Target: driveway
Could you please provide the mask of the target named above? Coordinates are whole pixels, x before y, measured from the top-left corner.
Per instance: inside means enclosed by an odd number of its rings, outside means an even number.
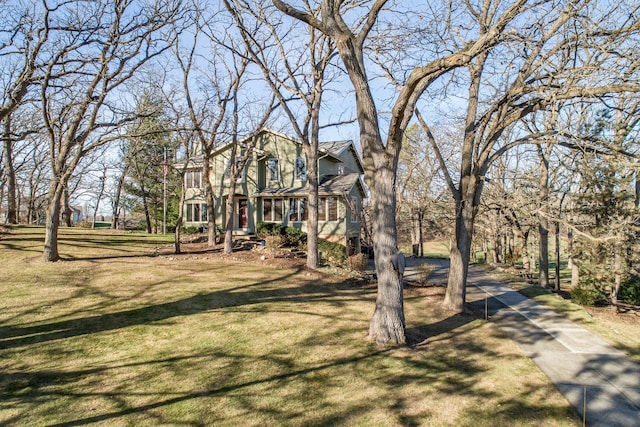
[[[483,312],[486,304],[490,321],[494,323],[510,337],[540,368],[551,380],[589,426],[640,426],[640,365],[592,333],[552,310],[542,306],[522,295],[490,275],[483,267],[471,265],[468,274],[467,301],[476,311]],[[405,277],[408,281],[417,277],[419,264],[427,263],[435,267],[430,279],[430,283],[446,285],[449,260],[408,258]]]

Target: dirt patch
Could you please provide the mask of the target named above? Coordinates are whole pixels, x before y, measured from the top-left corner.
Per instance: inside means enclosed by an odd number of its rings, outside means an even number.
[[[597,319],[604,320],[613,320],[625,323],[629,325],[640,326],[640,307],[623,304],[618,304],[617,310],[614,310],[613,307],[585,307],[585,310],[592,316]]]

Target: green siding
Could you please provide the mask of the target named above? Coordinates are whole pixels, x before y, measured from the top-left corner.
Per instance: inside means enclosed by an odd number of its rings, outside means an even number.
[[[306,186],[307,182],[295,179],[295,162],[298,157],[306,158],[303,146],[292,140],[270,132],[263,132],[258,137],[257,149],[252,155],[245,166],[245,180],[236,184],[235,198],[246,198],[248,202],[248,233],[254,233],[257,222],[262,221],[262,199],[254,196],[255,193],[266,188],[292,188]],[[228,184],[224,179],[224,174],[228,164],[231,151],[230,145],[218,151],[211,160],[211,172],[210,177],[214,190],[215,206],[214,211],[216,224],[223,227],[225,223],[226,199],[228,195]],[[361,223],[351,223],[351,212],[346,201],[342,197],[338,197],[338,221],[319,221],[319,236],[338,235],[351,237],[359,235]],[[336,166],[340,163],[334,157],[324,157],[319,160],[319,169],[320,179],[327,175],[336,175],[338,171]],[[344,173],[361,173],[359,164],[352,150],[348,148],[342,154]],[[307,222],[288,222],[288,215],[290,204],[290,197],[280,197],[284,199],[283,216],[283,225],[298,227],[307,233]],[[269,181],[267,171],[267,160],[271,157],[277,158],[279,163],[279,180]],[[189,201],[204,200],[204,189],[188,189],[186,195]],[[349,196],[358,198],[358,207],[362,208],[362,196],[358,186],[354,186]],[[234,212],[234,226],[237,226],[237,212]]]

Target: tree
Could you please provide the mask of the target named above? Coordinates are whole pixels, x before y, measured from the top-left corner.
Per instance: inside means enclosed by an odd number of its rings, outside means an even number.
[[[356,115],[358,120],[365,170],[365,179],[371,192],[372,224],[376,271],[378,279],[378,292],[375,311],[369,327],[369,338],[379,343],[405,343],[405,324],[401,280],[397,260],[398,255],[396,221],[396,200],[395,191],[397,166],[405,130],[414,113],[418,99],[433,82],[452,69],[468,65],[470,60],[496,44],[505,28],[524,7],[526,1],[516,1],[492,21],[483,22],[479,36],[451,53],[439,53],[436,59],[423,61],[402,71],[404,77],[395,79],[398,86],[384,143],[377,107],[371,88],[368,72],[368,63],[365,59],[365,45],[387,1],[377,0],[369,9],[357,3],[321,0],[318,14],[311,14],[280,0],[273,0],[274,5],[283,12],[302,21],[332,38],[355,91],[356,101]],[[390,40],[386,39],[386,43],[378,43],[385,51]],[[364,9],[359,19],[353,17]]]
[[[29,92],[30,87],[40,79],[39,71],[43,64],[40,59],[41,52],[47,44],[50,32],[51,14],[56,12],[56,8],[50,8],[45,0],[39,5],[35,2],[13,2],[3,5],[3,18],[0,24],[0,58],[2,58],[2,67],[0,67],[0,85],[3,89],[1,97],[0,112],[0,122],[2,122],[18,108]]]
[[[125,0],[118,1],[72,2],[61,3],[56,9],[58,15],[55,27],[61,29],[51,38],[52,47],[48,52],[41,78],[40,93],[43,120],[49,142],[50,158],[52,173],[49,189],[44,252],[43,256],[46,261],[55,261],[59,259],[57,236],[60,218],[60,204],[73,172],[85,154],[120,137],[117,132],[124,123],[130,122],[135,114],[116,102],[123,101],[120,89],[147,63],[167,50],[172,41],[165,40],[161,30],[180,18],[181,1],[157,2],[141,9],[136,2]]]
[[[442,192],[447,190],[441,187],[439,180],[440,165],[430,151],[423,132],[418,125],[412,124],[405,130],[405,138],[399,160],[398,169],[398,201],[397,205],[398,225],[399,230],[406,230],[403,234],[411,237],[415,255],[424,256],[423,241],[425,240],[426,226],[430,224],[431,235],[447,228],[435,214],[437,201],[441,198]]]
[[[171,128],[164,114],[163,101],[150,93],[144,93],[139,101],[138,112],[139,119],[130,127],[127,148],[125,158],[125,169],[129,172],[125,184],[127,192],[139,198],[142,203],[142,208],[145,218],[147,233],[158,233],[158,223],[163,220],[163,215],[165,187],[166,180],[170,183],[170,192],[177,184],[168,173],[168,163],[167,152],[174,152],[176,148],[176,143],[171,136]]]
[[[307,160],[308,217],[307,222],[307,267],[318,268],[318,156],[319,136],[321,128],[320,115],[325,87],[331,79],[327,77],[327,69],[334,56],[335,49],[332,39],[311,27],[308,28],[308,41],[299,41],[300,37],[295,37],[295,23],[292,28],[276,18],[268,7],[261,7],[259,2],[236,1],[232,2],[225,0],[225,4],[241,33],[248,56],[262,71],[264,78],[289,121],[298,141],[304,148]],[[315,13],[310,8],[307,13]]]
[[[518,8],[517,12],[522,12],[512,29],[512,35],[476,56],[469,63],[464,77],[461,70],[453,81],[465,81],[467,89],[462,152],[458,179],[449,171],[445,174],[450,190],[456,201],[456,238],[450,252],[451,265],[445,300],[446,307],[458,312],[463,311],[466,298],[466,280],[474,226],[482,192],[490,166],[507,151],[516,146],[541,140],[542,135],[527,133],[518,123],[533,112],[549,109],[559,101],[574,99],[594,99],[607,94],[628,91],[636,91],[639,87],[628,78],[628,68],[637,70],[635,61],[630,49],[638,29],[638,22],[632,19],[634,6],[621,4],[611,5],[606,10],[595,8],[590,2],[576,1],[567,3],[545,3]],[[482,35],[501,16],[496,14],[500,9],[488,9],[471,12],[479,20]],[[507,130],[521,127],[520,131],[512,133],[513,138],[504,138]],[[442,143],[431,138],[432,145],[436,151]],[[607,46],[606,53],[596,54],[601,46]],[[428,131],[429,125],[423,117],[421,122]]]
[[[231,93],[235,85],[239,84],[239,78],[232,67],[225,66],[228,58],[221,54],[214,35],[217,31],[215,27],[218,22],[217,13],[207,16],[204,10],[195,3],[192,20],[193,31],[182,34],[179,28],[175,29],[177,40],[173,50],[176,61],[182,74],[181,87],[185,102],[189,123],[188,128],[193,130],[197,143],[192,154],[201,156],[204,180],[205,198],[207,206],[207,222],[208,244],[211,248],[216,242],[215,212],[213,187],[209,178],[211,170],[210,159],[213,152],[221,143],[227,133],[228,113],[228,106],[231,100]],[[206,53],[199,54],[203,49],[202,44],[207,48]],[[197,70],[202,70],[196,77]],[[198,62],[203,64],[196,68]],[[194,97],[194,92],[199,95]]]

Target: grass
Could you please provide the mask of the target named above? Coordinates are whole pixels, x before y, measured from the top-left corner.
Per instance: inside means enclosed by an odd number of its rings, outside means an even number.
[[[213,254],[195,257],[151,256],[169,241],[160,237],[91,230],[61,229],[60,251],[66,261],[47,265],[39,259],[44,237],[40,228],[16,227],[0,238],[3,279],[0,285],[0,425],[91,425],[120,426],[159,425],[360,425],[365,426],[428,425],[485,426],[508,425],[578,425],[573,410],[541,371],[491,324],[467,315],[451,316],[440,308],[441,293],[436,288],[407,291],[405,305],[409,346],[380,348],[364,340],[374,306],[375,288],[352,284],[346,279],[300,270],[274,268],[221,259]]]
[[[449,246],[447,241],[443,240],[432,240],[423,242],[423,249],[424,257],[431,258],[448,259],[449,255]],[[403,244],[400,248],[401,252],[407,256],[412,256],[412,246],[409,244]]]

